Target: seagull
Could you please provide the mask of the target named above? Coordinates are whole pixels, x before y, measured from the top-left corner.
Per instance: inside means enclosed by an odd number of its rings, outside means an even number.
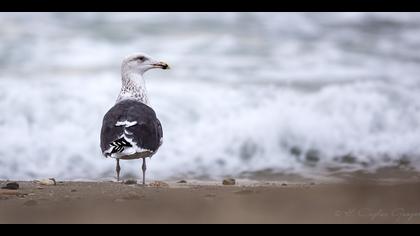
[[[143,53],[137,53],[128,56],[123,60],[121,69],[122,83],[122,87],[116,102],[114,106],[105,114],[102,125],[100,143],[102,154],[107,158],[112,158],[116,159],[116,163],[117,181],[120,182],[120,160],[128,160],[143,159],[142,169],[143,179],[143,185],[145,185],[146,162],[146,158],[151,157],[157,152],[163,141],[163,135],[162,126],[154,111],[150,106],[145,85],[145,81],[143,77],[144,73],[151,69],[169,69],[168,64],[158,61]]]

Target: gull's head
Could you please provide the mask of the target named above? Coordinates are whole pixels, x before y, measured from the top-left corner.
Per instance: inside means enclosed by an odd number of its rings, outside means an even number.
[[[122,71],[125,73],[135,73],[143,75],[148,70],[156,68],[163,69],[165,70],[170,68],[167,64],[161,61],[154,59],[148,55],[143,53],[137,53],[130,55],[125,58],[122,63]]]

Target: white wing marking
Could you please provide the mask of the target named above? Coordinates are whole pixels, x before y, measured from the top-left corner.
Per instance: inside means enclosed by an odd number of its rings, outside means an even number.
[[[115,126],[125,126],[126,128],[131,127],[137,124],[137,121],[130,122],[128,121],[121,121],[117,122]]]

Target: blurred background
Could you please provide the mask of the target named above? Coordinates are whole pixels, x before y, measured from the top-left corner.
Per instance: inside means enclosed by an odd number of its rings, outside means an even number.
[[[35,178],[52,177],[69,180],[114,178],[115,160],[102,158],[99,146],[99,138],[103,115],[113,106],[120,89],[120,65],[123,57],[134,52],[144,52],[171,65],[172,71],[151,71],[146,74],[147,86],[151,103],[163,125],[164,143],[160,150],[148,163],[148,178],[168,179],[177,177],[207,179],[229,176],[255,179],[282,176],[325,178],[345,173],[370,172],[385,168],[402,167],[416,172],[420,167],[420,13],[0,13],[0,179],[30,180]],[[140,178],[141,161],[124,161],[122,165],[122,173]]]

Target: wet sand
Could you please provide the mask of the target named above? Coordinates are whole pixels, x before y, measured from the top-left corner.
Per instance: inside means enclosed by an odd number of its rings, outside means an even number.
[[[33,182],[19,182],[20,186],[19,190],[0,190],[0,223],[420,223],[420,183],[385,184],[359,183],[334,184],[294,183],[289,184],[260,182],[243,184],[239,181],[236,186],[223,186],[217,183],[189,182],[185,184],[171,183],[154,186],[129,185],[112,182],[62,182],[54,186],[42,186]],[[2,187],[6,182],[0,182]]]

